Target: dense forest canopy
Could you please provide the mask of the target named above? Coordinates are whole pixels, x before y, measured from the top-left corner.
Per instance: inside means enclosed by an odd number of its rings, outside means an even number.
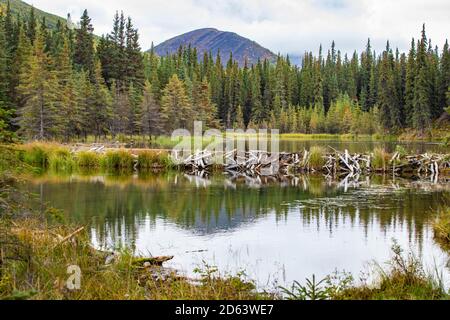
[[[86,10],[77,27],[58,21],[56,27],[50,29],[45,20],[37,21],[33,8],[25,16],[13,15],[8,4],[0,10],[0,138],[5,140],[17,135],[26,139],[54,139],[67,141],[88,136],[147,135],[169,134],[176,128],[190,128],[195,120],[203,120],[209,128],[253,127],[279,129],[283,132],[316,133],[396,133],[403,129],[410,128],[423,133],[430,129],[433,121],[441,116],[450,103],[450,58],[448,41],[441,50],[427,38],[424,25],[419,40],[412,39],[409,53],[401,53],[387,42],[385,50],[380,53],[373,52],[369,39],[363,52],[349,56],[340,52],[333,41],[330,49],[315,56],[310,52],[305,53],[301,66],[292,65],[288,57],[279,56],[276,62],[260,61],[256,64],[239,67],[231,55],[227,64],[223,64],[218,53],[217,58],[209,54],[199,57],[195,48],[180,48],[177,54],[159,58],[152,50],[144,54],[139,45],[139,34],[131,19],[117,13],[113,20],[112,31],[99,39],[95,38],[93,25]]]

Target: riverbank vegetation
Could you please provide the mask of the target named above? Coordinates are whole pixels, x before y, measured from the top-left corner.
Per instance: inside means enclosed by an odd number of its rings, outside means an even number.
[[[215,269],[207,268],[200,270],[198,279],[192,280],[162,267],[140,264],[130,251],[124,250],[117,253],[113,262],[105,263],[111,254],[95,250],[91,247],[88,232],[84,231],[71,236],[79,228],[74,228],[65,223],[51,222],[53,211],[49,210],[46,217],[40,215],[36,216],[20,217],[8,221],[1,217],[2,229],[2,249],[4,249],[0,269],[0,299],[17,299],[58,300],[63,299],[80,300],[140,300],[149,299],[156,300],[179,299],[209,300],[222,299],[244,300],[251,299],[269,299],[271,295],[264,293],[257,293],[254,284],[240,275],[235,276],[221,275]],[[74,265],[79,267],[81,272],[81,287],[76,290],[69,290],[66,283],[71,274],[67,268]]]
[[[392,248],[393,257],[389,260],[387,269],[377,264],[374,274],[375,283],[363,283],[362,285],[350,286],[332,295],[332,299],[345,300],[450,300],[450,292],[446,291],[441,275],[436,268],[432,273],[426,272],[422,263],[418,257],[411,253],[405,254],[400,246],[394,244]]]
[[[320,48],[319,55],[306,52],[300,66],[293,65],[287,57],[279,56],[276,62],[260,61],[256,64],[240,66],[231,56],[228,63],[210,53],[200,57],[195,47],[180,48],[177,54],[161,57],[156,55],[153,50],[143,53],[139,45],[139,34],[131,19],[119,14],[114,15],[112,32],[98,39],[98,43],[94,45],[94,27],[86,10],[83,14],[78,25],[59,21],[51,29],[45,21],[36,21],[34,9],[27,15],[14,17],[8,5],[0,11],[0,138],[11,141],[16,135],[26,140],[32,139],[66,141],[77,139],[86,140],[90,134],[96,138],[111,136],[114,141],[121,136],[156,136],[169,133],[178,128],[192,129],[193,120],[204,121],[204,128],[277,128],[281,133],[374,135],[405,134],[416,139],[436,138],[437,129],[448,125],[448,117],[444,111],[449,105],[448,92],[450,85],[450,53],[447,41],[440,49],[431,45],[424,28],[418,42],[413,39],[409,53],[401,53],[388,42],[384,51],[376,55],[369,40],[364,51],[349,56],[340,52],[334,42],[326,52]]]
[[[275,297],[266,293],[258,293],[255,289],[255,284],[245,278],[243,274],[235,275],[220,275],[216,269],[206,266],[198,271],[198,278],[188,279],[169,269],[137,263],[139,260],[129,251],[124,249],[115,254],[112,262],[107,263],[111,253],[96,250],[91,246],[89,235],[86,229],[71,225],[60,211],[50,208],[34,209],[25,205],[26,199],[32,195],[24,193],[14,187],[18,182],[16,176],[32,171],[32,167],[21,161],[15,148],[1,147],[0,161],[0,244],[2,253],[0,257],[0,299],[22,300],[27,299],[101,299],[105,300],[118,299],[122,300],[141,299],[197,299],[201,300],[216,299],[266,299]],[[81,270],[82,284],[79,290],[69,290],[65,282],[68,278],[67,267],[77,265]],[[37,152],[35,148],[31,148],[37,155],[48,154],[46,149]],[[36,158],[39,163],[49,163],[46,157]]]
[[[289,288],[281,288],[285,298],[295,300],[450,300],[450,292],[447,292],[440,274],[435,269],[435,273],[427,273],[420,259],[411,253],[405,254],[402,249],[398,244],[394,243],[392,247],[392,257],[387,263],[387,267],[383,267],[374,261],[374,268],[361,279],[360,283],[355,283],[353,275],[344,272],[342,273],[336,272],[319,281],[314,277],[307,279],[304,285],[296,282]]]
[[[101,152],[90,151],[85,149],[78,150],[70,145],[63,145],[52,143],[35,142],[16,146],[19,158],[27,164],[43,170],[50,170],[56,172],[71,172],[79,169],[92,171],[123,172],[158,170],[187,169],[192,163],[176,164],[171,157],[169,152],[165,150],[139,149],[111,148],[102,148]],[[421,155],[408,155],[403,147],[397,146],[394,153],[389,153],[383,148],[378,147],[373,150],[362,154],[364,159],[354,160],[345,160],[350,154],[341,153],[337,150],[329,149],[319,146],[312,146],[309,150],[301,151],[298,156],[302,158],[297,164],[291,163],[291,170],[303,171],[326,172],[331,170],[331,166],[338,171],[349,169],[353,165],[347,161],[358,161],[355,169],[367,172],[378,172],[383,173],[394,170],[399,175],[404,171],[410,174],[416,170],[447,175],[449,167],[449,155],[435,155],[431,154]],[[203,166],[211,171],[219,171],[225,168],[224,165],[209,164],[206,160]],[[295,153],[290,156],[291,161],[296,157]],[[202,157],[199,153],[194,157]],[[286,163],[287,159],[280,159]]]
[[[440,244],[447,250],[450,252],[450,207],[444,207],[439,210],[434,222],[433,225],[434,232],[436,241]]]

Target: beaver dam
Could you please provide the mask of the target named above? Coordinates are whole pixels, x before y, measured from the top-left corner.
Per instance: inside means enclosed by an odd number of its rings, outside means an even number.
[[[400,176],[415,176],[419,177],[448,175],[450,168],[450,154],[427,153],[419,154],[409,154],[402,152],[389,153],[379,147],[372,152],[364,153],[351,153],[347,150],[339,151],[332,148],[316,147],[300,152],[289,152],[273,153],[257,150],[244,152],[235,150],[224,152],[219,152],[207,150],[198,151],[187,155],[180,152],[163,150],[127,149],[109,149],[102,146],[96,146],[87,150],[100,156],[112,157],[116,154],[129,154],[132,168],[136,170],[143,169],[160,169],[167,166],[170,161],[170,167],[175,167],[191,174],[200,175],[208,174],[212,172],[222,171],[233,176],[245,175],[250,177],[259,176],[273,176],[288,175],[298,173],[320,173],[331,176],[368,174],[373,173],[388,173]],[[80,152],[80,149],[72,149],[72,153]]]

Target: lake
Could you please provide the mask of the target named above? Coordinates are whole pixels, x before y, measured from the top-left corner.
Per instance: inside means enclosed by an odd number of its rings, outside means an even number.
[[[46,174],[31,179],[24,187],[37,195],[35,206],[45,203],[65,211],[70,220],[83,224],[89,224],[93,244],[99,248],[110,249],[128,246],[143,255],[172,255],[176,258],[167,265],[191,274],[196,267],[217,266],[222,273],[243,271],[262,288],[274,288],[280,285],[290,285],[295,279],[301,282],[315,274],[318,279],[336,271],[351,271],[357,280],[361,272],[369,270],[368,265],[372,260],[382,263],[389,259],[394,238],[406,251],[411,250],[421,258],[429,270],[437,266],[448,283],[450,278],[449,257],[434,241],[431,225],[435,209],[445,203],[449,206],[450,186],[448,182],[415,181],[383,176],[361,177],[356,181],[344,183],[338,179],[327,179],[322,176],[297,176],[278,181],[250,179],[229,180],[225,174],[204,178],[175,173],[119,176],[107,175],[56,175]]]

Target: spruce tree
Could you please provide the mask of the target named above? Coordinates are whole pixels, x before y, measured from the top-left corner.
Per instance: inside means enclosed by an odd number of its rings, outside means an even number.
[[[84,10],[82,17],[81,16],[80,26],[76,33],[76,42],[74,56],[74,63],[79,69],[83,69],[88,72],[91,80],[93,83],[95,76],[95,57],[93,37],[93,33],[94,29],[91,23],[91,19],[88,14],[87,10]]]
[[[212,102],[210,96],[210,88],[209,84],[206,79],[205,78],[194,87],[194,97],[193,104],[195,116],[195,121],[203,121],[204,128],[208,129],[215,128],[219,128],[220,124],[217,118],[217,111],[216,107]]]
[[[140,108],[141,113],[139,119],[139,126],[143,135],[148,135],[150,141],[154,135],[155,136],[161,134],[163,127],[162,128],[161,112],[160,108],[153,96],[153,89],[151,83],[146,80],[143,92],[143,96]]]
[[[111,118],[111,110],[112,100],[108,89],[101,74],[101,66],[99,60],[95,64],[94,79],[93,79],[90,103],[86,111],[89,122],[88,122],[92,129],[97,140],[101,135],[107,135],[109,132],[109,125]]]
[[[425,24],[423,27],[421,40],[418,44],[417,55],[417,74],[414,85],[413,115],[413,127],[423,133],[430,126],[431,120],[431,108],[430,89],[431,85],[428,77],[429,73],[427,61],[427,50],[428,42],[425,31]]]
[[[20,82],[18,90],[23,100],[23,106],[19,111],[19,115],[20,133],[30,139],[38,139],[40,140],[57,137],[61,131],[61,118],[56,108],[57,94],[59,88],[55,72],[50,69],[51,61],[44,49],[45,45],[43,35],[38,31],[34,43],[33,52],[28,58],[26,62],[27,69],[23,68],[20,77]]]
[[[165,132],[169,134],[176,129],[190,129],[193,125],[192,121],[194,116],[192,108],[183,84],[177,75],[173,75],[163,92],[161,100],[161,117],[164,123]]]
[[[450,101],[448,97],[448,90],[450,86],[450,52],[448,40],[446,40],[443,50],[440,62],[440,71],[439,88],[439,92],[438,105],[440,109],[444,109],[450,106]]]
[[[408,126],[413,126],[414,102],[414,89],[415,79],[417,75],[416,72],[416,56],[415,41],[416,40],[412,39],[411,46],[408,56],[406,71],[406,78],[404,100],[404,110],[406,121],[405,121]]]

